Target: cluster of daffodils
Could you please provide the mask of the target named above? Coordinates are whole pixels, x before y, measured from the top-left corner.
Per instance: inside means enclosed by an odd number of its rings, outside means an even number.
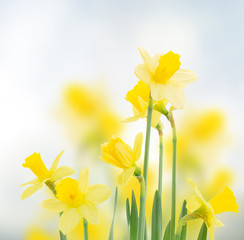
[[[197,219],[203,221],[202,226],[198,231],[198,239],[205,240],[208,232],[211,240],[214,240],[214,229],[224,225],[217,219],[216,215],[227,211],[238,212],[238,207],[234,194],[228,186],[224,186],[221,193],[217,195],[209,201],[204,198],[194,182],[190,179],[185,179],[193,189],[194,193],[191,198],[184,200],[179,220],[176,216],[176,205],[178,205],[177,188],[177,140],[176,125],[173,114],[175,110],[184,108],[185,97],[184,92],[185,87],[196,80],[198,75],[193,71],[181,69],[180,55],[171,51],[165,54],[157,54],[152,57],[142,48],[138,49],[144,62],[135,68],[135,74],[139,80],[132,90],[127,92],[125,99],[132,104],[133,116],[123,120],[124,123],[134,122],[140,119],[146,119],[146,130],[145,141],[142,133],[138,133],[135,138],[133,148],[119,137],[114,137],[101,145],[101,160],[122,170],[117,177],[114,204],[114,210],[110,230],[107,235],[109,240],[120,239],[114,232],[118,194],[124,194],[123,188],[134,180],[141,186],[138,191],[140,196],[138,205],[133,189],[130,191],[131,199],[127,198],[124,204],[128,230],[126,239],[135,240],[149,239],[154,240],[188,240],[186,226]],[[23,193],[21,198],[25,199],[45,185],[53,192],[53,198],[41,202],[42,207],[59,214],[59,227],[61,240],[67,239],[72,240],[75,232],[82,229],[84,240],[91,238],[89,231],[88,224],[95,225],[99,223],[99,215],[97,206],[108,199],[111,194],[110,188],[102,184],[95,184],[89,187],[89,172],[87,166],[81,170],[78,181],[68,177],[73,174],[74,170],[68,167],[57,167],[59,160],[63,153],[62,151],[56,158],[49,171],[45,166],[39,154],[35,153],[28,157],[23,165],[31,170],[38,178],[22,185],[31,184]],[[89,120],[94,118],[93,113],[98,111],[100,116],[104,115],[100,108],[96,108],[93,98],[80,88],[71,88],[66,95],[67,102],[72,108],[76,115],[86,115]],[[171,192],[163,192],[163,136],[164,126],[163,121],[169,121],[172,131],[172,159],[170,168],[172,172]],[[158,166],[153,168],[153,174],[158,180],[158,185],[156,191],[152,190],[148,180],[149,170],[154,166],[150,161],[150,139],[151,131],[157,131],[159,139],[159,159]],[[196,137],[204,131],[204,136],[208,133],[200,128],[194,127],[190,137]],[[148,194],[152,195],[152,210],[149,223],[148,213]],[[142,155],[143,139],[145,143],[143,166],[138,163]],[[171,209],[170,219],[166,219],[163,209]],[[162,196],[168,199],[169,206],[162,204]],[[208,123],[213,129],[217,128],[212,120]],[[113,132],[113,125],[109,123],[112,129],[109,135]],[[101,235],[96,238],[101,240]],[[166,227],[163,232],[163,225]],[[85,104],[83,99],[87,99]]]

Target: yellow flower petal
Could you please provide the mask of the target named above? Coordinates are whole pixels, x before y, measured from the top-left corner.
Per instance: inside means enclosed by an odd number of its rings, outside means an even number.
[[[60,159],[64,152],[64,150],[59,153],[59,154],[55,159],[49,171],[51,173],[53,173],[56,169],[58,165]]]
[[[139,160],[140,156],[141,156],[141,152],[143,141],[143,133],[138,133],[140,134],[137,134],[135,138],[134,143],[133,151],[135,155],[137,160]]]
[[[63,212],[66,208],[66,204],[62,202],[57,199],[50,199],[43,201],[40,205],[44,208],[48,210],[52,210],[51,211],[59,213],[59,212]]]
[[[55,170],[55,172],[51,175],[51,179],[54,181],[56,181],[68,176],[69,176],[75,173],[75,171],[71,168],[66,166],[62,166]]]
[[[140,64],[136,66],[135,70],[134,74],[135,72],[135,74],[138,78],[139,79],[144,82],[144,83],[149,84],[151,77],[151,75],[147,68],[145,64]]]
[[[78,208],[79,212],[83,218],[84,218],[91,224],[95,225],[99,223],[99,218],[97,209],[93,203],[85,203],[87,204],[83,204]]]
[[[238,213],[238,206],[236,202],[236,198],[230,188],[226,186],[222,192],[211,200],[209,202],[211,205],[213,209],[215,214],[219,214],[228,211],[230,211]]]
[[[214,234],[214,230],[215,230],[214,226],[210,226],[209,228],[208,226],[208,231],[210,236],[210,240],[214,240],[215,239]]]
[[[108,199],[111,194],[111,190],[107,185],[101,184],[95,184],[89,187],[87,192],[85,196],[85,200],[89,202],[91,202],[95,205],[101,204],[103,202]]]
[[[118,175],[117,180],[117,184],[121,186],[125,185],[130,179],[133,175],[136,168],[137,167],[132,167],[128,169],[125,169],[122,173]]]
[[[155,110],[154,109],[152,115],[152,119],[151,126],[154,128],[156,128],[157,124],[160,122],[161,114],[161,113]]]
[[[35,179],[20,185],[20,187],[25,186],[30,184],[34,184],[40,181],[39,180],[38,178]]]
[[[40,189],[43,185],[43,183],[39,181],[38,182],[29,187],[24,190],[21,196],[21,200],[23,200],[27,198],[33,194]]]
[[[201,205],[202,203],[205,204],[207,203],[203,197],[201,193],[194,182],[189,178],[187,180],[188,184],[192,187],[196,195],[196,199],[199,203]]]
[[[77,226],[80,221],[82,217],[81,216],[78,212],[76,208],[68,208],[70,209],[66,209],[61,216],[59,222],[59,228],[62,232],[65,235]]]
[[[198,79],[197,74],[193,71],[182,69],[180,69],[176,71],[174,75],[170,78],[169,83],[171,83],[177,86],[181,86],[185,87],[187,85],[192,83]]]
[[[143,112],[143,113],[136,115],[132,117],[127,118],[123,120],[124,123],[128,123],[136,121],[142,118],[145,118],[146,116],[146,112]]]
[[[103,152],[103,157],[100,157],[101,160],[107,163],[115,166],[120,168],[124,168],[123,167],[120,162],[115,159],[111,154]]]
[[[193,212],[200,207],[201,207],[201,205],[195,195],[191,196],[187,201],[187,205],[186,206],[187,210],[191,213]]]
[[[133,155],[132,154],[132,150],[130,146],[124,143],[122,143],[118,142],[115,147],[116,154],[117,154],[124,167],[124,168],[128,168],[129,167],[134,163],[135,159]]]
[[[84,193],[87,192],[89,185],[89,171],[88,167],[84,167],[81,171],[80,173],[78,183],[79,181],[79,190],[82,192],[80,193]]]
[[[146,67],[149,72],[149,73],[154,74],[159,63],[152,58],[151,57],[146,50],[141,47],[138,48],[138,49],[143,60]]]

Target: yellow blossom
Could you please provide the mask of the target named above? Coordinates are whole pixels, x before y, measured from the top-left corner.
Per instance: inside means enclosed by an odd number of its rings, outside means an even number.
[[[188,182],[194,190],[195,194],[187,203],[187,208],[190,212],[190,214],[188,214],[188,219],[191,219],[200,218],[204,220],[208,229],[210,236],[210,240],[214,240],[214,233],[215,227],[223,226],[222,222],[218,220],[217,219],[215,215],[218,214],[229,211],[236,212],[237,214],[238,210],[238,206],[236,202],[236,199],[232,192],[230,188],[226,186],[222,192],[216,196],[211,200],[207,202],[204,198],[199,190],[195,184],[191,179],[187,179]]]
[[[147,116],[147,112],[149,100],[150,90],[149,86],[142,81],[139,81],[132,90],[128,91],[125,99],[131,103],[134,116],[126,119],[125,122],[131,122],[136,121],[141,118],[146,118]],[[160,112],[154,109],[152,115],[152,127],[156,127],[160,120],[161,114]],[[167,103],[165,99],[164,99],[159,102],[160,101],[154,101],[154,105],[159,104],[161,104],[166,105]]]
[[[190,70],[180,69],[181,64],[179,59],[180,57],[179,55],[172,52],[171,51],[163,55],[161,54],[157,54],[152,58],[147,52],[147,51],[140,47],[139,50],[144,62],[143,64],[138,65],[135,69],[135,73],[138,78],[144,82],[149,85],[151,91],[151,95],[154,100],[161,100],[164,98],[173,106],[176,108],[181,109],[184,107],[184,103],[185,99],[184,94],[184,88],[189,84],[193,82],[197,79],[196,73]]]
[[[56,187],[56,195],[57,199],[49,199],[42,202],[41,205],[44,208],[58,213],[63,212],[60,218],[59,223],[59,228],[65,235],[75,228],[84,217],[89,223],[94,224],[98,224],[99,221],[97,208],[96,206],[108,199],[111,193],[111,189],[107,186],[103,184],[96,184],[89,186],[89,171],[87,166],[81,170],[78,181],[70,178],[65,179],[60,181],[60,182]]]
[[[58,237],[53,235],[46,231],[38,227],[31,227],[28,231],[24,239],[27,240],[57,240],[58,238]]]
[[[139,159],[140,158],[143,139],[143,135],[144,134],[140,133],[135,137],[134,145],[133,149],[119,138],[111,138],[110,142],[102,144],[101,149],[102,147],[102,155],[103,155],[100,159],[105,162],[115,166],[124,170],[122,173],[118,175],[117,180],[117,184],[120,185],[125,185],[133,175],[135,171],[137,168],[136,163]]]
[[[48,170],[43,162],[41,158],[40,153],[34,153],[25,159],[25,163],[22,164],[22,166],[28,168],[35,174],[37,178],[31,181],[21,185],[21,186],[32,185],[25,189],[21,196],[22,201],[23,200],[30,196],[42,187],[45,182],[49,181],[54,182],[71,175],[74,174],[74,170],[72,168],[64,166],[57,168],[60,159],[64,151],[62,151],[56,158],[53,163],[50,169]]]

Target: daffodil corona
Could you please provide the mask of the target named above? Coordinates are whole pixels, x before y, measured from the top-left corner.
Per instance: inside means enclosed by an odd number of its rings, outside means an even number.
[[[184,92],[184,88],[189,84],[193,82],[198,78],[195,72],[188,70],[180,69],[181,64],[179,55],[172,52],[171,51],[163,55],[161,54],[157,54],[153,57],[150,56],[147,51],[140,47],[139,50],[144,62],[143,64],[138,65],[135,69],[135,73],[138,78],[144,82],[149,85],[151,91],[151,95],[154,100],[161,100],[164,98],[169,101],[171,105],[178,109],[182,109],[184,106],[184,99],[185,101]]]
[[[96,206],[108,199],[111,193],[111,189],[107,186],[103,184],[96,184],[89,186],[89,171],[87,166],[81,170],[78,181],[70,178],[65,179],[60,181],[60,182],[56,187],[56,195],[57,199],[49,199],[42,202],[41,205],[44,208],[58,213],[63,212],[60,218],[59,223],[59,227],[63,234],[65,235],[75,228],[84,217],[89,223],[94,224],[98,224],[99,221],[98,216],[98,212]]]
[[[35,174],[37,178],[31,181],[21,185],[21,186],[32,185],[25,189],[21,196],[21,200],[25,199],[30,196],[42,187],[43,185],[44,184],[48,182],[53,183],[63,178],[71,175],[75,172],[72,168],[64,166],[57,168],[60,159],[64,151],[62,151],[56,158],[53,163],[50,169],[48,170],[43,162],[41,158],[40,153],[34,153],[25,159],[25,163],[22,164],[22,166],[28,168]]]
[[[119,138],[112,138],[109,142],[102,145],[102,155],[101,160],[124,170],[123,171],[119,176],[118,174],[117,183],[119,185],[125,185],[133,175],[135,171],[137,168],[136,163],[139,159],[140,158],[143,139],[143,137],[142,133],[138,133],[136,137],[134,143],[134,145],[133,149]]]

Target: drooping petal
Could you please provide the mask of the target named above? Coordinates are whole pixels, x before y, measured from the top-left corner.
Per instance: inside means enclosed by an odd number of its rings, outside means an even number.
[[[88,167],[84,167],[81,171],[80,173],[78,183],[79,181],[79,190],[82,192],[80,193],[84,193],[87,192],[89,185],[89,171]]]
[[[159,101],[163,99],[164,97],[165,99],[164,94],[166,90],[166,85],[154,82],[155,81],[151,81],[149,84],[151,91],[151,96],[153,100]]]
[[[78,212],[76,208],[68,208],[70,209],[66,209],[61,216],[59,222],[59,228],[64,235],[65,235],[77,226],[80,221],[82,217]]]
[[[141,65],[137,65],[135,69],[135,72],[134,72],[138,79],[139,79],[144,82],[144,83],[149,84],[151,78],[151,74],[150,73],[146,67],[145,64],[139,64]]]
[[[59,213],[59,212],[63,212],[66,208],[66,204],[57,199],[50,199],[43,201],[40,205],[44,208],[48,210],[52,210],[51,211]]]
[[[214,234],[215,229],[214,226],[209,226],[208,229],[209,234],[210,238],[210,240],[214,240],[215,239]]]
[[[154,128],[156,128],[157,124],[160,122],[161,114],[161,113],[155,110],[154,109],[152,115],[152,119],[151,126]]]
[[[123,168],[127,168],[131,166],[134,162],[134,156],[133,156],[131,147],[124,143],[122,143],[118,142],[117,144],[116,142],[115,150],[123,166]]]
[[[124,168],[123,167],[119,161],[110,154],[105,152],[103,152],[103,156],[99,158],[101,159],[101,160],[107,163],[115,166],[120,168]]]
[[[58,165],[60,159],[64,152],[64,151],[63,149],[55,159],[49,171],[49,172],[53,173],[56,169]]]
[[[154,60],[156,59],[151,58],[151,57],[146,50],[141,47],[138,48],[138,49],[142,58],[144,62],[146,67],[150,74],[154,74],[156,69],[158,65],[158,63]]]
[[[107,185],[101,184],[95,184],[89,187],[87,192],[85,196],[85,200],[89,202],[92,202],[95,206],[103,202],[108,199],[111,194],[111,190]]]
[[[98,212],[96,207],[93,203],[88,202],[85,204],[83,204],[79,207],[78,211],[79,210],[80,215],[84,218],[91,224],[95,225],[99,223],[99,219]]]
[[[141,156],[141,152],[143,140],[143,133],[138,133],[135,138],[134,143],[133,151],[136,157],[136,160],[139,160],[140,156]]]
[[[191,196],[187,201],[187,205],[186,206],[187,210],[191,213],[193,212],[200,207],[201,207],[201,203],[199,203],[199,201],[195,195]]]
[[[211,205],[213,209],[215,214],[219,214],[223,212],[230,211],[232,211],[238,213],[238,206],[236,202],[236,198],[230,188],[226,186],[223,191],[211,200],[209,202]]]
[[[23,200],[27,198],[33,194],[40,189],[43,185],[43,183],[39,181],[38,182],[29,187],[24,190],[21,196],[21,200]]]
[[[25,186],[30,184],[34,184],[38,182],[39,182],[41,181],[37,178],[35,179],[34,179],[30,181],[20,185],[20,187]]]
[[[68,176],[69,176],[75,173],[74,169],[71,168],[66,166],[61,166],[63,167],[60,167],[54,171],[55,172],[51,175],[51,179],[54,181],[56,181]]]
[[[169,84],[166,84],[164,95],[163,97],[168,100],[170,104],[174,107],[178,109],[183,109],[184,107],[185,100],[184,87],[177,87],[173,85]]]
[[[121,186],[125,185],[130,179],[133,175],[136,168],[137,167],[132,167],[128,169],[125,169],[122,173],[118,175],[117,180],[117,184]]]
[[[123,120],[124,123],[128,123],[136,121],[142,118],[145,118],[146,116],[146,112],[139,114],[132,117],[127,118]]]
[[[173,85],[185,87],[187,85],[192,83],[198,79],[197,74],[193,71],[182,69],[178,69],[173,76],[169,79],[169,83],[173,84]]]

